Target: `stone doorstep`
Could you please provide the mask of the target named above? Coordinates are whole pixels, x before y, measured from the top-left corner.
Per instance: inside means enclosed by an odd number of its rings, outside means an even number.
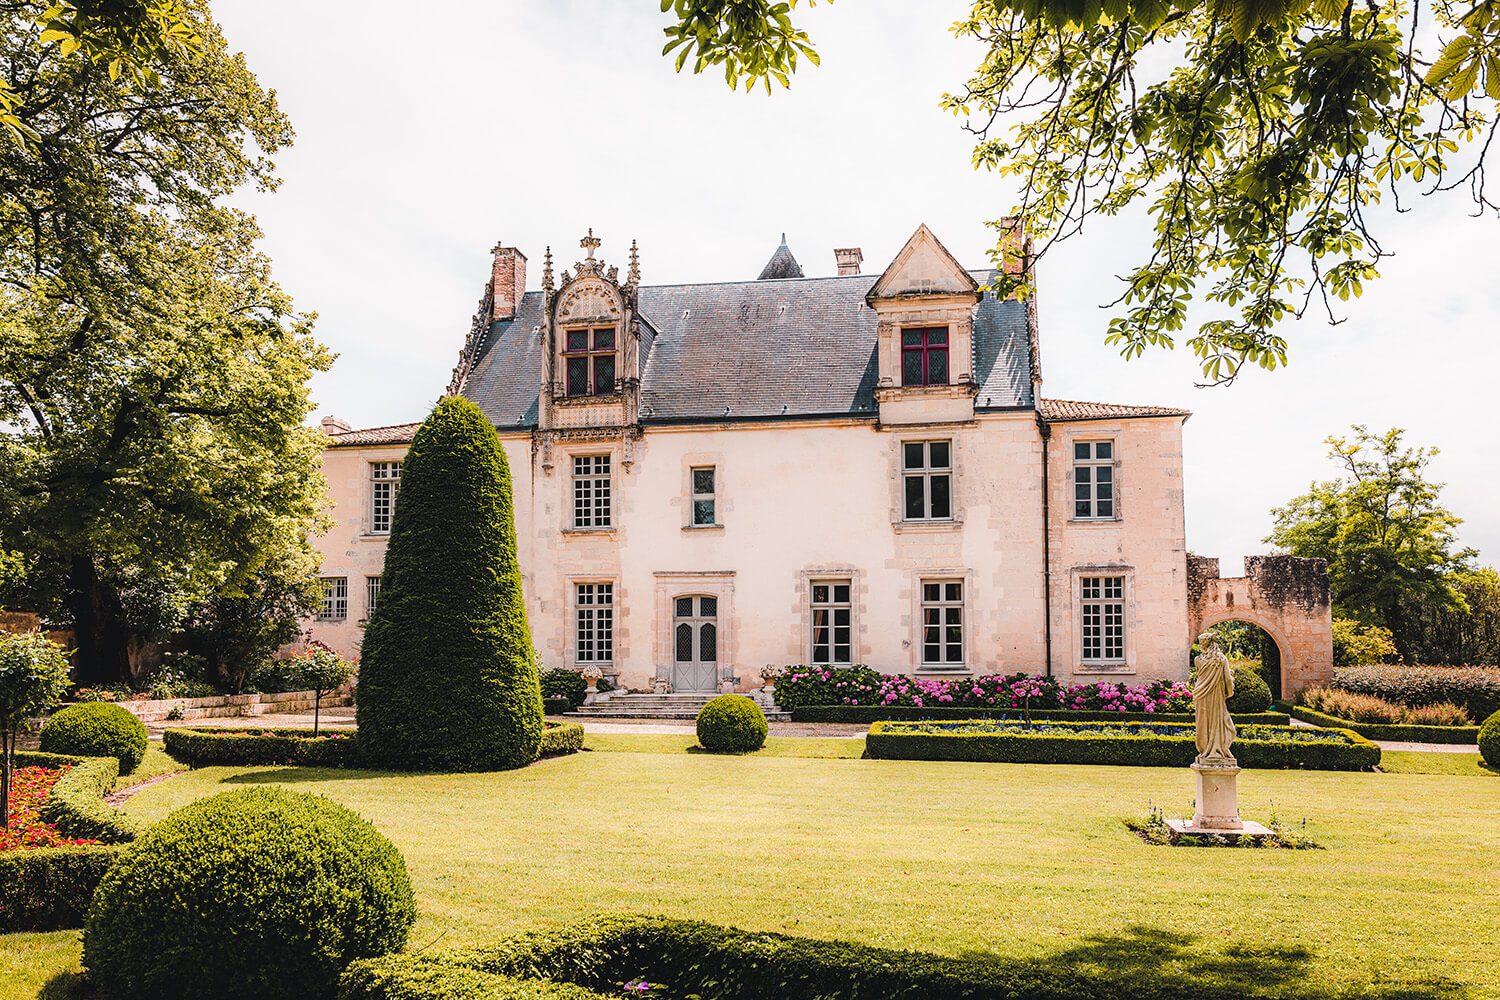
[[[184,720],[203,718],[243,717],[267,714],[286,714],[310,711],[313,706],[313,691],[267,694],[228,695],[202,698],[115,702],[133,713],[144,722],[164,721],[174,708],[181,708]],[[318,703],[325,708],[344,706],[352,702],[347,696],[328,694]]]
[[[1229,838],[1248,837],[1259,841],[1274,836],[1273,831],[1256,821],[1244,820],[1240,829],[1230,830],[1195,826],[1191,820],[1177,819],[1166,819],[1165,822],[1174,833],[1194,836],[1217,835]]]

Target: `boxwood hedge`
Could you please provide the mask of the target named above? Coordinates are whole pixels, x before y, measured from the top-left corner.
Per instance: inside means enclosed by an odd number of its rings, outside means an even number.
[[[962,724],[879,722],[872,725],[866,739],[866,756],[878,759],[931,760],[1030,763],[1098,764],[1174,767],[1190,765],[1196,755],[1193,727],[1150,723],[1118,723],[1075,732],[1045,731],[962,731]],[[1235,741],[1232,750],[1241,768],[1300,768],[1324,770],[1366,770],[1379,765],[1380,748],[1366,739],[1348,730],[1322,730],[1342,737],[1341,742],[1317,742],[1294,738],[1300,731],[1287,727],[1256,727]],[[1257,735],[1274,736],[1285,733],[1287,738],[1253,738]]]
[[[135,819],[103,802],[103,796],[111,790],[118,775],[118,760],[113,757],[83,757],[34,752],[18,752],[15,756],[16,765],[50,767],[69,765],[69,770],[54,783],[40,811],[41,818],[69,838],[98,840],[107,843],[124,843],[134,839],[143,828]]]
[[[958,958],[837,941],[816,940],[659,917],[604,917],[558,931],[533,933],[493,946],[440,954],[417,954],[353,963],[341,981],[339,1000],[426,1000],[533,995],[483,991],[490,981],[475,980],[473,973],[570,983],[617,996],[624,981],[644,979],[656,987],[650,994],[706,1000],[885,1000],[1234,1000],[1274,996],[1282,1000],[1348,1000],[1346,986],[1323,987],[1298,979],[1265,981],[1265,965],[1246,955],[1212,955],[1212,972],[1199,963],[1160,961],[1156,937],[1142,940],[1129,931],[1065,951],[1010,957],[972,953]],[[1428,990],[1403,982],[1363,986],[1361,1000],[1433,1000],[1448,993],[1439,984]],[[400,992],[405,983],[437,984],[451,974],[455,992]],[[1140,961],[1119,961],[1124,954],[1139,954]]]
[[[1306,706],[1291,706],[1290,713],[1293,717],[1320,727],[1345,729],[1359,734],[1367,739],[1425,743],[1454,744],[1468,744],[1476,742],[1479,730],[1479,726],[1437,726],[1398,724],[1364,723],[1346,720],[1320,712]]]
[[[122,706],[106,702],[92,702],[72,705],[59,710],[47,719],[40,734],[40,749],[45,752],[86,757],[113,757],[118,760],[120,773],[127,774],[133,771],[143,759],[148,743],[148,732],[139,718]]]
[[[415,956],[368,959],[353,963],[340,979],[337,1000],[606,1000],[604,995],[573,984],[503,976],[439,961],[427,961]]]
[[[315,738],[311,728],[283,728],[246,731],[190,727],[170,727],[164,733],[165,748],[175,757],[193,767],[224,765],[234,766],[281,765],[333,768],[354,768],[367,766],[360,754],[360,743],[353,730],[333,731],[324,728]],[[548,723],[543,731],[538,758],[576,752],[582,748],[584,729],[577,723]]]

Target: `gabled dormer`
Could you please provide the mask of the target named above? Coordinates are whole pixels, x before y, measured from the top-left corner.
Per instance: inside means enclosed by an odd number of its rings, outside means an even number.
[[[866,302],[877,314],[878,344],[878,382],[875,394],[882,424],[894,425],[972,420],[977,386],[972,371],[973,310],[980,297],[979,285],[924,224],[918,228],[867,293]]]
[[[554,288],[550,247],[544,261],[543,284],[547,353],[541,396],[541,426],[546,429],[584,427],[622,427],[636,423],[639,385],[639,333],[636,307],[639,278],[636,251],[632,243],[630,268],[622,284],[616,267],[608,267],[594,255],[600,241],[590,232],[580,243],[588,256],[575,264],[572,273],[565,269]]]

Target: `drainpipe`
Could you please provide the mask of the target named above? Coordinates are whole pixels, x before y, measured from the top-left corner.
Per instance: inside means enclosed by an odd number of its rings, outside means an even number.
[[[1042,475],[1041,479],[1042,497],[1044,584],[1044,624],[1046,677],[1053,677],[1053,657],[1051,592],[1052,572],[1050,554],[1050,493],[1049,478],[1050,464],[1049,459],[1050,425],[1037,410],[1036,421],[1042,445]]]

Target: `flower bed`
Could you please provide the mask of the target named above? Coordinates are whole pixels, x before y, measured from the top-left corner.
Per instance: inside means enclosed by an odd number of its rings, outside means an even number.
[[[192,767],[215,766],[289,765],[310,767],[353,768],[360,766],[355,729],[322,730],[315,736],[310,728],[253,729],[171,727],[164,731],[164,747],[173,756]],[[580,724],[546,722],[539,758],[576,752],[582,748],[583,729]]]
[[[1040,709],[1147,714],[1191,712],[1192,706],[1191,688],[1180,682],[1155,680],[1134,686],[1105,682],[1064,686],[1055,678],[1021,673],[950,679],[881,674],[862,666],[846,668],[797,666],[786,669],[775,681],[775,701],[783,710],[792,711],[804,706],[861,706],[929,708]]]
[[[0,851],[98,844],[98,840],[67,837],[52,824],[42,819],[41,812],[46,799],[56,782],[71,769],[72,764],[53,767],[35,765],[19,767],[13,772],[10,793],[8,826],[0,829]]]
[[[1301,705],[1294,705],[1289,708],[1291,716],[1305,722],[1327,728],[1339,728],[1354,732],[1370,740],[1383,740],[1420,743],[1459,744],[1472,744],[1477,742],[1479,726],[1435,726],[1408,724],[1386,724],[1351,721]]]
[[[807,705],[791,710],[792,721],[811,723],[854,723],[867,724],[878,721],[904,721],[982,719],[1021,719],[1023,710],[1010,708],[976,708],[822,705]],[[1030,713],[1033,720],[1048,719],[1071,721],[1163,721],[1192,723],[1195,717],[1193,712],[1150,713],[1083,711],[1033,708]],[[1287,712],[1232,713],[1236,724],[1287,725],[1291,717]]]
[[[1036,763],[1108,764],[1146,766],[1188,766],[1196,756],[1192,725],[1165,722],[1131,723],[1039,722],[1029,726],[1019,722],[990,720],[946,722],[878,722],[872,725],[866,740],[867,757],[885,759]],[[1271,726],[1243,726],[1231,749],[1242,768],[1301,768],[1327,770],[1366,770],[1379,765],[1380,748],[1349,730],[1316,730]]]
[[[1448,703],[1461,706],[1472,721],[1481,722],[1500,709],[1500,668],[1462,667],[1423,665],[1406,666],[1368,665],[1335,670],[1331,686],[1338,690],[1377,697],[1389,702],[1416,707]]]

